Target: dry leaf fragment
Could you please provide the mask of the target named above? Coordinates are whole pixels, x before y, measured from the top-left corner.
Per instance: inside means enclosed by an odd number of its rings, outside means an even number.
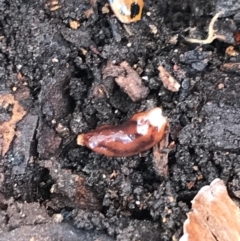
[[[158,68],[159,72],[159,76],[161,80],[163,83],[164,87],[173,92],[175,92],[179,91],[180,85],[176,79],[162,66],[160,65]]]
[[[179,241],[235,241],[240,240],[240,213],[239,209],[231,199],[228,195],[226,187],[223,182],[223,181],[219,179],[215,179],[209,186],[202,187],[192,202],[192,211],[187,215],[188,217],[184,224],[184,234]]]
[[[15,134],[15,127],[17,123],[21,120],[26,113],[26,112],[22,106],[21,106],[17,100],[15,100],[13,95],[11,94],[1,95],[0,93],[0,109],[1,109],[5,112],[9,112],[12,116],[8,119],[4,120],[0,120],[0,156],[4,156],[7,152],[14,136]]]

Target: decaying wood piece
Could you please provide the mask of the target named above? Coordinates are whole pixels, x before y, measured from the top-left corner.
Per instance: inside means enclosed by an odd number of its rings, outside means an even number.
[[[209,186],[202,187],[192,202],[192,211],[187,215],[188,217],[184,224],[184,234],[179,241],[227,241],[240,240],[240,210],[230,198],[228,195],[226,187],[223,182],[223,181],[219,179],[215,179]]]
[[[153,162],[155,170],[159,176],[167,176],[168,174],[168,157],[169,151],[168,147],[169,143],[169,137],[170,127],[168,123],[164,136],[164,137],[160,142],[153,147]]]
[[[143,82],[141,78],[137,72],[125,61],[118,66],[119,65],[114,65],[110,62],[103,71],[103,79],[105,79],[108,77],[114,77],[116,82],[131,99],[135,102],[146,98],[149,92],[148,88],[144,86]]]
[[[173,92],[175,92],[179,91],[180,85],[176,79],[161,65],[158,68],[159,72],[159,76],[161,80],[162,81],[165,88]]]
[[[4,156],[7,152],[13,139],[15,135],[15,128],[17,123],[25,116],[26,112],[24,109],[14,97],[12,94],[8,94],[4,95],[0,94],[0,108],[4,113],[5,111],[5,117],[9,116],[9,118],[8,119],[4,119],[4,114],[2,114],[2,118],[0,120],[0,156]]]

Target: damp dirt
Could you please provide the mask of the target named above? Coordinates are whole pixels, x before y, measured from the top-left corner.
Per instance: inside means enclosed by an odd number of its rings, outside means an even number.
[[[217,178],[223,179],[233,195],[238,200],[240,160],[240,100],[239,65],[240,61],[238,41],[240,21],[239,14],[240,4],[222,0],[206,1],[162,1],[146,0],[141,21],[125,25],[118,21],[114,16],[106,1],[71,0],[48,1],[38,0],[0,0],[0,97],[8,95],[14,96],[14,102],[0,101],[0,125],[12,119],[13,103],[17,103],[26,113],[14,125],[7,150],[2,132],[0,136],[0,144],[6,154],[0,158],[0,241],[23,240],[122,240],[162,241],[178,240],[183,232],[183,224],[191,207],[191,201],[201,188]],[[169,143],[175,143],[168,153],[167,172],[158,172],[153,161],[154,157],[152,149],[131,157],[110,158],[97,154],[83,146],[77,146],[76,139],[77,135],[94,129],[102,124],[121,124],[137,112],[159,106],[170,121]],[[207,39],[208,26],[213,16],[220,11],[224,11],[214,26],[228,40],[216,39],[205,45],[187,42],[184,38]],[[137,86],[137,94],[124,83],[124,88],[115,81],[116,77],[120,75],[127,79],[132,77],[115,66],[121,67],[121,63],[127,63],[131,71],[141,84]],[[181,85],[177,92],[166,89],[159,77],[158,66],[162,67]],[[114,72],[106,74],[106,66],[114,66]],[[226,49],[232,45],[235,55],[227,54]]]

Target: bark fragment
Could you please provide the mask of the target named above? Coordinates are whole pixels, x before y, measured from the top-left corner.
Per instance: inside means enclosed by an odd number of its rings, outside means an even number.
[[[106,67],[103,72],[103,79],[107,78],[108,77],[114,77],[117,84],[122,88],[125,93],[127,93],[130,98],[135,102],[146,98],[149,92],[148,88],[144,86],[143,82],[141,78],[135,70],[125,61],[120,64],[120,66],[114,65],[110,62]]]
[[[209,186],[202,187],[192,202],[192,211],[188,214],[188,218],[184,224],[184,234],[179,241],[200,241],[204,240],[211,241],[227,241],[240,240],[240,213],[239,209],[231,199],[228,195],[226,187],[223,182],[223,181],[219,179],[215,179]]]
[[[14,97],[12,94],[1,95],[0,93],[0,108],[1,112],[0,117],[0,156],[4,156],[6,154],[15,135],[15,128],[17,123],[23,118],[26,113],[24,109]]]

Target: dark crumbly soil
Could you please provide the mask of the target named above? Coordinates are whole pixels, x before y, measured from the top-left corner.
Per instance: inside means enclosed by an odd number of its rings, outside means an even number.
[[[240,160],[240,96],[239,72],[225,72],[221,70],[222,63],[234,61],[239,62],[238,57],[226,57],[225,50],[230,44],[216,40],[209,45],[201,46],[186,43],[182,37],[189,34],[188,27],[195,28],[194,37],[205,39],[207,26],[213,15],[220,10],[225,10],[224,18],[234,19],[237,27],[240,23],[237,13],[240,9],[239,2],[221,0],[209,1],[178,1],[146,0],[142,20],[127,26],[132,34],[128,33],[122,24],[109,13],[103,15],[102,8],[107,1],[98,1],[93,7],[88,0],[77,0],[59,1],[60,9],[50,12],[51,2],[39,0],[0,0],[0,84],[0,93],[13,93],[28,113],[17,127],[23,137],[29,133],[31,138],[21,138],[22,146],[14,142],[7,154],[0,162],[0,240],[48,240],[140,240],[144,241],[171,240],[178,240],[182,233],[182,225],[191,206],[191,201],[201,187],[218,177],[225,181],[234,197],[238,199]],[[75,140],[77,134],[90,130],[104,123],[116,124],[121,123],[138,111],[149,109],[160,105],[170,120],[171,128],[170,139],[176,142],[176,148],[169,154],[169,176],[161,176],[156,173],[152,160],[152,150],[132,157],[124,158],[109,158],[99,155],[84,147],[76,147]],[[114,61],[118,64],[125,61],[141,70],[141,76],[149,90],[148,98],[134,103],[117,85],[111,78],[103,81],[102,72],[109,61]],[[179,93],[173,93],[165,89],[159,79],[157,69],[160,64],[164,65],[182,85]],[[70,29],[69,22],[77,19],[81,25],[78,30]],[[94,12],[88,19],[84,13],[92,7]],[[173,36],[179,37],[177,43],[169,43]],[[157,33],[151,33],[151,24],[157,28]],[[104,90],[104,94],[95,90],[100,87]],[[19,72],[24,77],[21,82],[18,77]],[[178,71],[173,71],[173,65],[178,66]],[[16,93],[12,91],[14,87],[18,87]],[[219,84],[223,84],[224,88],[219,88]],[[27,92],[27,98],[22,96]]]

